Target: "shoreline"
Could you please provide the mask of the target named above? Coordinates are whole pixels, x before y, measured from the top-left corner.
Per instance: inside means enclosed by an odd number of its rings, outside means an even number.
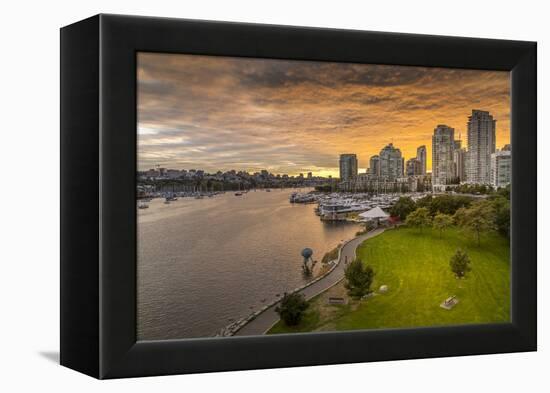
[[[355,257],[358,246],[368,239],[384,232],[386,228],[376,228],[362,235],[354,237],[343,243],[339,250],[339,254],[337,259],[332,261],[333,265],[327,272],[304,285],[293,290],[287,293],[296,293],[303,292],[308,301],[331,288],[340,282],[344,277],[344,263],[342,263],[343,257]],[[263,335],[267,333],[280,319],[275,310],[281,299],[276,299],[250,315],[235,322],[221,329],[216,336],[219,337]],[[337,270],[338,276],[330,277]]]
[[[277,298],[260,309],[252,313],[247,317],[242,318],[219,330],[221,331],[214,337],[224,337],[233,336],[248,324],[260,315],[269,309],[276,306],[281,300],[281,298]],[[303,285],[285,293],[291,294],[298,292],[310,286],[329,275],[337,266],[339,262],[341,250],[343,246],[353,239],[351,239],[343,243],[339,248],[339,254],[338,258],[328,262],[332,265],[329,270]],[[226,332],[232,334],[222,334]]]

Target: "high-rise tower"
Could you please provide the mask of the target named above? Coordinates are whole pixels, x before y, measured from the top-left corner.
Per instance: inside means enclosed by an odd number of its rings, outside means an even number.
[[[434,129],[434,133],[432,139],[432,181],[433,185],[444,185],[453,179],[454,175],[453,156],[455,146],[454,135],[454,129],[446,125],[439,125]]]
[[[351,179],[356,176],[357,176],[358,172],[358,163],[356,154],[341,154],[339,162],[340,180],[343,181],[347,181]]]
[[[489,184],[491,179],[490,173],[491,171],[491,154],[495,153],[496,143],[496,122],[488,111],[472,110],[472,114],[469,118],[467,126],[468,130],[468,147],[466,171],[466,179],[468,183]]]
[[[380,176],[385,177],[391,179],[396,179],[402,177],[404,172],[403,168],[404,164],[402,155],[400,149],[394,147],[392,142],[381,150],[379,154],[380,166]]]
[[[420,163],[421,171],[421,175],[426,175],[427,169],[427,152],[426,147],[427,146],[423,145],[417,148],[417,154],[416,158]]]

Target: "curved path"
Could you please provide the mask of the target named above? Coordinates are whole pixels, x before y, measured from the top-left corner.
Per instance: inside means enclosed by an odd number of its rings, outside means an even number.
[[[355,238],[347,242],[342,248],[338,265],[327,275],[318,281],[298,291],[304,295],[307,301],[330,288],[339,282],[344,278],[346,265],[343,261],[352,261],[356,255],[356,250],[359,245],[366,240],[384,232],[385,228],[378,228]],[[233,336],[240,336],[261,335],[266,333],[273,325],[279,321],[279,316],[275,310],[279,303],[277,302],[255,318],[249,322],[236,332]]]

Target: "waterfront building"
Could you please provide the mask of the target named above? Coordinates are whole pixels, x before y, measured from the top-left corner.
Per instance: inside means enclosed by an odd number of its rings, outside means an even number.
[[[380,157],[377,155],[375,155],[370,158],[370,162],[369,169],[368,173],[373,176],[380,176]]]
[[[426,175],[427,171],[427,152],[426,147],[427,146],[423,145],[417,148],[417,154],[416,159],[420,162],[421,170],[421,175]]]
[[[446,125],[439,125],[434,129],[434,133],[432,139],[432,182],[434,186],[439,186],[438,188],[451,182],[453,178],[453,154],[455,145],[454,142],[454,129]]]
[[[339,190],[347,192],[368,192],[378,194],[401,192],[401,183],[398,182],[397,178],[393,179],[366,174],[362,173],[353,178],[339,184]]]
[[[486,184],[490,183],[491,161],[491,155],[495,153],[496,145],[496,122],[488,111],[472,110],[472,114],[469,118],[467,126],[468,128],[468,148],[466,168],[466,181],[470,183],[481,184]]]
[[[398,193],[413,192],[422,192],[432,190],[431,178],[430,174],[406,177],[393,178],[374,176],[366,173],[362,173],[350,180],[339,183],[338,188],[340,191],[349,192],[364,192],[376,194]]]
[[[358,172],[358,163],[356,154],[340,154],[339,168],[340,180],[343,181],[347,181],[351,179],[356,176],[357,176]]]
[[[404,172],[403,167],[404,161],[400,149],[394,147],[392,142],[381,150],[379,156],[379,161],[380,165],[379,176],[381,177],[385,177],[389,179],[396,179],[402,177]]]
[[[423,192],[432,190],[431,175],[427,174],[425,175],[420,175],[409,177],[407,177],[408,188],[408,192]]]
[[[407,177],[414,176],[423,175],[422,170],[423,170],[421,161],[417,158],[413,157],[406,162],[406,175]]]
[[[307,177],[308,179],[312,179],[312,172],[308,172]]]
[[[511,179],[511,150],[498,150],[494,153],[491,156],[490,175],[491,185],[497,188],[504,187],[510,183]]]

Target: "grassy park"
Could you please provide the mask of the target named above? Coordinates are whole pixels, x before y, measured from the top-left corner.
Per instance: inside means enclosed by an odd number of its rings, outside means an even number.
[[[389,230],[364,242],[357,250],[357,257],[373,268],[375,273],[371,288],[374,295],[366,299],[357,300],[347,296],[343,280],[334,287],[312,299],[299,324],[295,326],[289,326],[280,321],[267,333],[271,334],[296,332],[415,327],[481,323],[496,323],[510,321],[510,284],[509,239],[495,231],[484,232],[478,243],[473,236],[454,226],[441,232],[431,227],[422,228],[404,227]],[[471,261],[471,269],[463,279],[456,278],[449,266],[449,261],[458,248],[466,251]],[[440,307],[441,302],[452,296],[456,296],[459,302],[450,311]],[[346,297],[346,304],[329,304],[329,297]],[[378,290],[383,284],[388,286],[387,292],[382,293]]]

